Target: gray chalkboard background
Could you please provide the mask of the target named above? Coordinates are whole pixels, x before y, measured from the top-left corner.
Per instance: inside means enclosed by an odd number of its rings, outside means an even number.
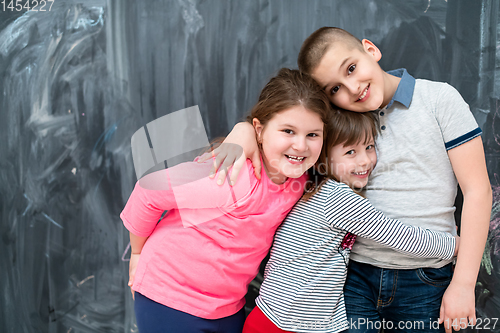
[[[293,0],[218,1],[214,0],[143,1],[95,0],[75,1],[57,0],[47,3],[46,11],[0,9],[0,332],[135,332],[133,302],[127,285],[128,265],[122,258],[129,237],[118,216],[136,181],[129,139],[137,129],[158,117],[194,105],[199,105],[209,139],[224,135],[249,110],[267,79],[281,67],[296,67],[296,58],[302,41],[317,28],[324,26],[341,26],[358,37],[371,39],[383,51],[381,66],[387,70],[405,66],[415,77],[449,82],[461,92],[482,128],[489,174],[494,192],[494,205],[489,236],[477,285],[477,313],[482,318],[500,317],[500,128],[499,99],[500,95],[498,2],[494,0]],[[500,322],[493,331],[500,332]]]

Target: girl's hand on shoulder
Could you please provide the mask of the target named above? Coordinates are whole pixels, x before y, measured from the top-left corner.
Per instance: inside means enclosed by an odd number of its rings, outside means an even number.
[[[229,180],[231,186],[235,184],[239,173],[244,166],[247,158],[251,159],[254,168],[255,176],[260,180],[261,170],[260,154],[255,135],[255,131],[252,125],[246,121],[235,125],[233,129],[220,146],[211,152],[206,153],[196,160],[201,163],[213,157],[213,163],[210,173],[210,178],[214,177],[218,170],[217,184],[222,185],[228,173],[228,169],[232,167],[231,174]]]
[[[134,291],[132,288],[134,282],[137,265],[139,261],[140,257],[140,253],[136,254],[131,254],[129,265],[129,278],[128,285],[131,289],[131,294],[132,292],[133,299],[135,299]]]

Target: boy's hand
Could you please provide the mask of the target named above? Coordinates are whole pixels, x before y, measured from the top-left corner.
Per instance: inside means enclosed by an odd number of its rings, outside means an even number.
[[[439,323],[443,323],[445,328],[446,333],[451,333],[452,330],[457,331],[461,329],[465,329],[469,325],[476,325],[475,306],[475,301],[474,286],[466,286],[456,283],[452,280],[443,297],[440,312]]]
[[[140,253],[138,254],[131,254],[129,265],[129,278],[128,285],[131,289],[131,292],[134,300],[135,300],[134,289],[133,291],[132,286],[134,282],[137,265],[139,261],[140,257]]]
[[[210,153],[206,153],[196,160],[199,162],[204,162],[210,158],[214,158],[214,164],[210,172],[210,178],[214,177],[218,170],[220,170],[217,179],[217,184],[222,185],[226,177],[228,169],[232,166],[232,171],[229,180],[231,186],[235,184],[239,173],[242,167],[244,167],[246,159],[250,158],[254,167],[255,176],[260,180],[261,170],[260,154],[255,135],[255,131],[252,125],[246,122],[242,122],[235,125],[233,129],[220,146]]]

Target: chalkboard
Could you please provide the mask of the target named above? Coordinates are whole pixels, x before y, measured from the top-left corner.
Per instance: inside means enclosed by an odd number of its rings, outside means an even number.
[[[149,122],[181,109],[198,105],[209,140],[226,134],[250,109],[266,81],[281,67],[296,67],[297,54],[304,39],[320,26],[336,26],[346,29],[358,37],[371,39],[383,51],[381,66],[386,70],[404,67],[415,77],[450,82],[464,96],[482,129],[489,175],[494,193],[494,204],[489,236],[476,288],[477,312],[481,318],[495,318],[500,312],[500,177],[500,104],[499,45],[498,2],[494,0],[316,0],[312,1],[290,0],[220,1],[213,0],[141,1],[124,0],[46,1],[46,7],[20,9],[0,1],[0,265],[0,332],[136,332],[132,298],[127,286],[128,274],[127,252],[128,234],[118,217],[136,181],[130,142],[132,135]],[[252,299],[259,284],[258,278],[249,290],[247,309],[252,307]],[[493,331],[500,332],[498,323]]]

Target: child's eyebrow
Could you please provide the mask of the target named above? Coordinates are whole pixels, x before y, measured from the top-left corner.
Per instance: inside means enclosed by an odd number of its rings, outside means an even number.
[[[281,124],[282,127],[288,127],[293,129],[297,129],[297,126],[296,126],[289,124],[283,123],[285,124]],[[323,130],[323,128],[319,128],[311,130],[308,132],[322,132]]]
[[[345,58],[342,62],[339,67],[339,70],[344,67],[345,63],[346,63],[351,59],[350,55],[349,57]],[[327,83],[326,85],[322,87],[322,90],[326,90],[326,88],[332,83]]]
[[[344,67],[345,63],[349,61],[351,58],[352,57],[348,57],[346,58],[345,58],[339,67],[340,70],[342,67]]]

